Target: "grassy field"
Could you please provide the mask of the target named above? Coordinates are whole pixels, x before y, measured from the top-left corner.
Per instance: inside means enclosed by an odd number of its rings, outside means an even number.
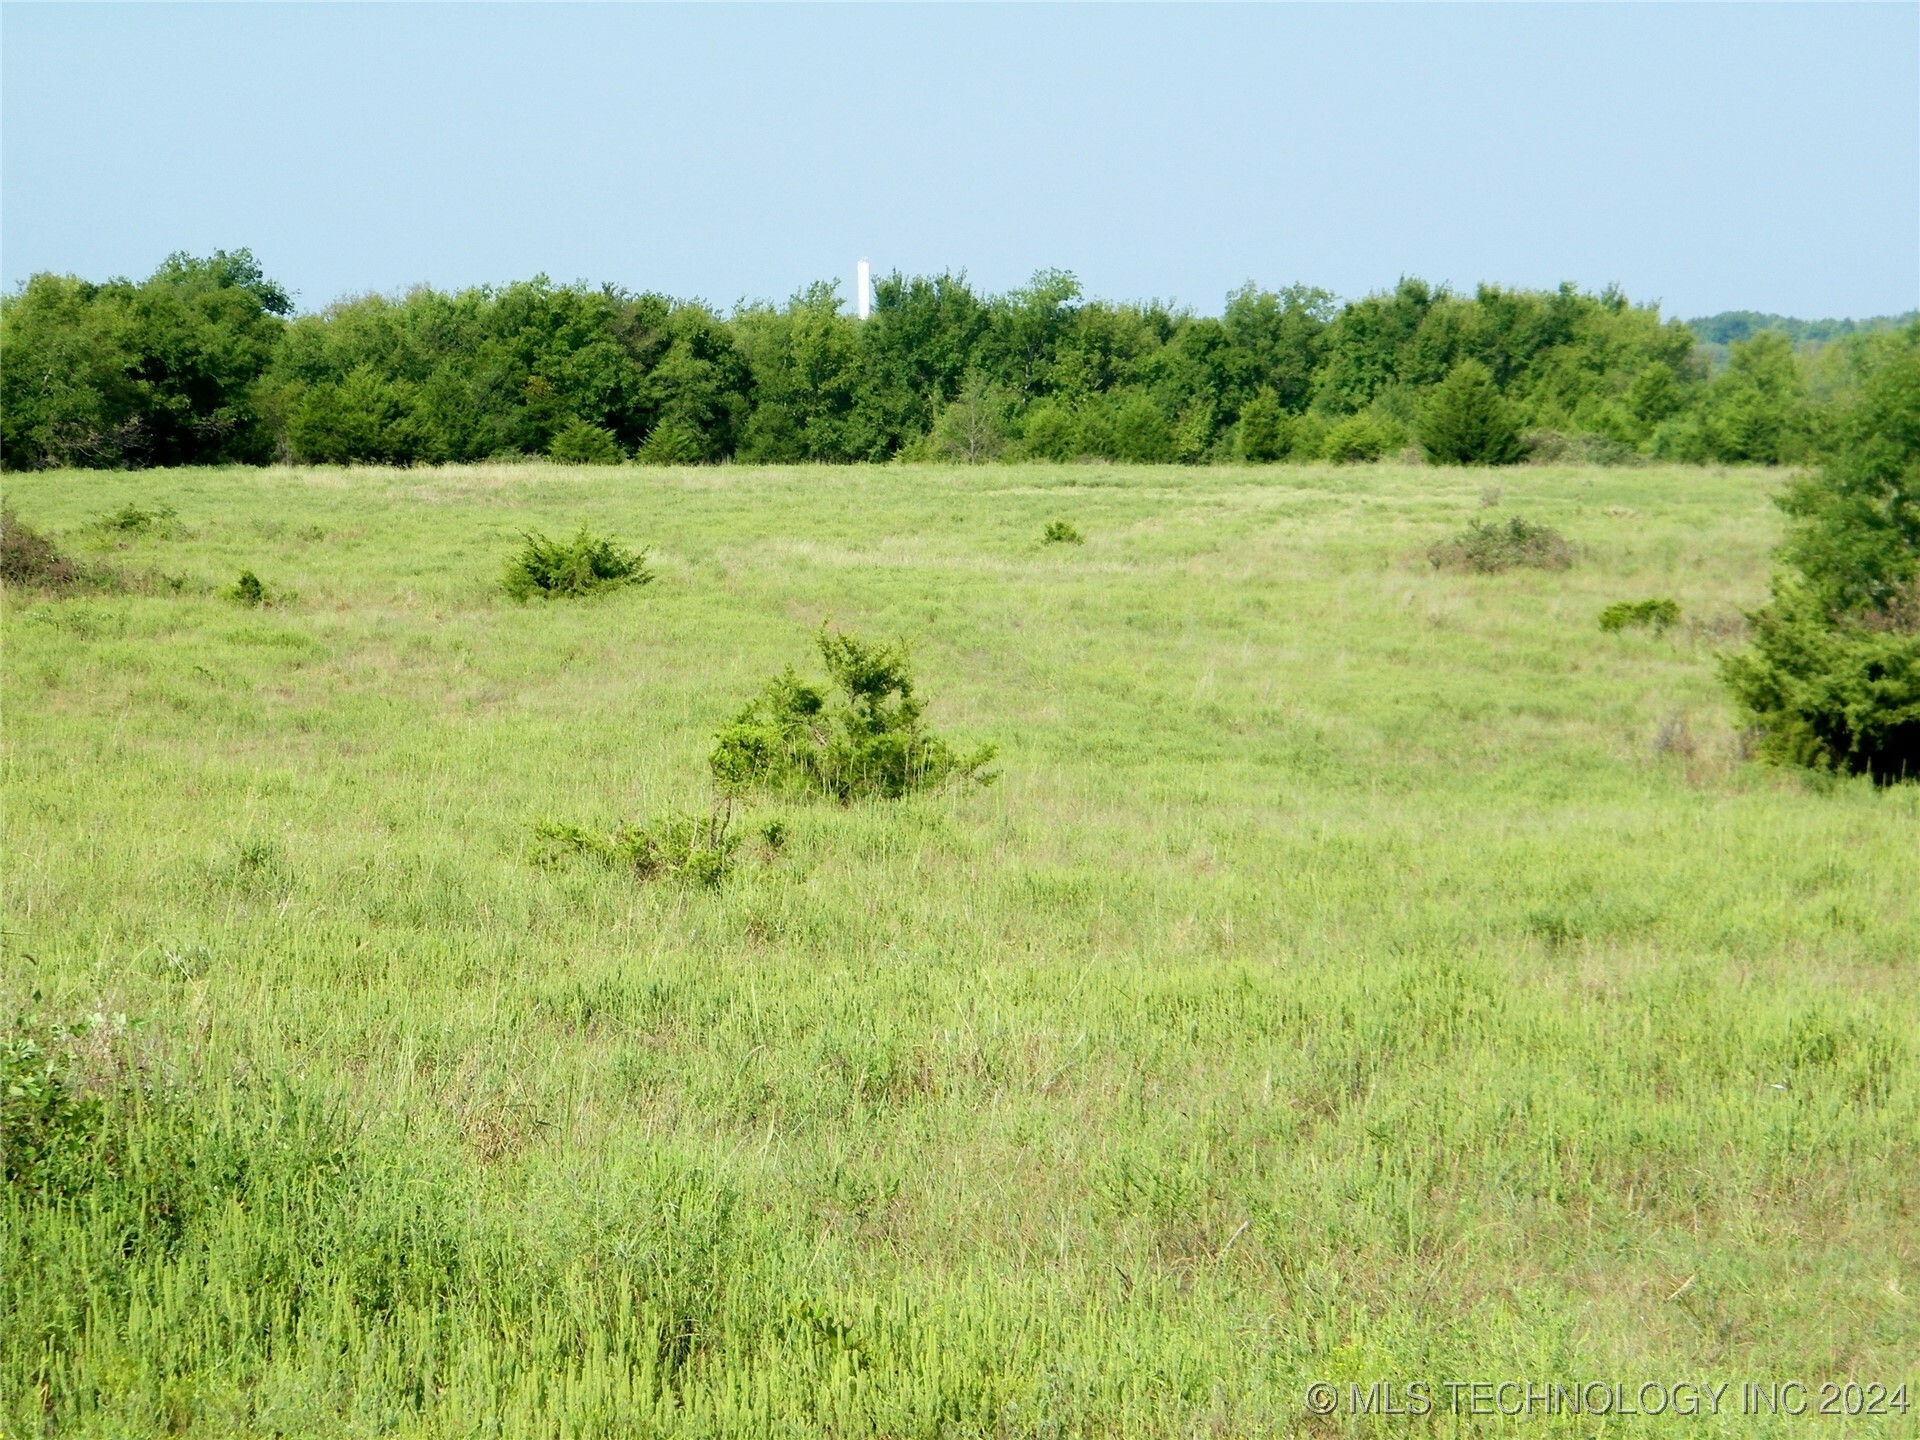
[[[1747,763],[1713,666],[1765,589],[1775,475],[1699,469],[1117,468],[567,470],[527,466],[433,471],[216,471],[8,476],[8,502],[72,551],[160,581],[123,594],[5,597],[5,994],[10,1044],[39,1043],[79,1088],[68,1190],[10,1188],[0,1209],[0,1434],[129,1435],[1247,1436],[1345,1434],[1920,1434],[1920,1415],[1823,1419],[1741,1414],[1744,1383],[1906,1383],[1920,1403],[1920,788],[1818,782]],[[713,731],[786,662],[817,674],[820,625],[911,641],[936,730],[1000,748],[997,784],[886,804],[752,803],[741,821],[787,827],[713,891],[528,860],[537,822],[601,825],[705,804]],[[582,602],[513,604],[496,583],[521,531],[586,524],[651,548],[657,583]],[[1730,1383],[1714,1416],[1483,1415],[1448,1381],[1582,1383]],[[1472,518],[1513,514],[1559,526],[1579,551],[1569,571],[1436,573],[1424,551]],[[1602,606],[1662,594],[1686,617],[1665,635],[1600,633]],[[1431,1386],[1426,1417],[1354,1416],[1352,1383]],[[177,520],[131,538],[93,523],[127,502],[172,504]],[[292,597],[255,611],[220,594],[246,566]],[[1041,545],[1052,518],[1078,526],[1084,545]],[[1308,1385],[1337,1385],[1334,1413],[1312,1414]]]

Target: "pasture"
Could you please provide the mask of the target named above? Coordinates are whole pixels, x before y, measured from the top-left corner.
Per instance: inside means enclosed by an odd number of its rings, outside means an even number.
[[[103,1435],[1203,1436],[1920,1433],[1915,1414],[1833,1421],[1736,1413],[1742,1382],[1907,1382],[1920,1402],[1920,789],[1806,778],[1747,762],[1713,666],[1765,592],[1778,474],[1757,468],[511,467],[10,474],[8,503],[70,552],[137,578],[124,592],[5,595],[4,1015],[94,1110],[69,1127],[87,1183],[0,1201],[0,1434]],[[931,726],[960,745],[997,744],[997,782],[888,802],[746,801],[737,871],[713,889],[528,858],[540,821],[599,826],[707,805],[713,732],[786,663],[817,677],[821,626],[910,641]],[[1453,1413],[1443,1385],[1473,1381],[1732,1383],[1721,1413],[1689,1419]],[[571,535],[582,523],[648,549],[655,582],[579,601],[513,603],[498,581],[524,530]],[[1479,517],[1552,524],[1575,548],[1567,570],[1436,571],[1425,552]],[[1424,1418],[1352,1415],[1346,1385],[1421,1380],[1443,1397]],[[1678,625],[1603,634],[1600,611],[1655,596],[1679,602]],[[176,512],[141,532],[97,526],[129,502]],[[224,593],[247,568],[269,587],[261,608]],[[1335,1414],[1308,1412],[1315,1380],[1342,1386]],[[1085,542],[1042,544],[1055,520]]]

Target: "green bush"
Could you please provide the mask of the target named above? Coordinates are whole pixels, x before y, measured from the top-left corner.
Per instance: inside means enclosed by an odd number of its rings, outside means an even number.
[[[268,588],[252,569],[243,569],[235,583],[226,593],[229,598],[245,606],[257,608],[268,604],[269,594]]]
[[[1630,443],[1609,435],[1587,432],[1571,434],[1553,430],[1535,430],[1524,433],[1521,442],[1525,462],[1534,465],[1596,465],[1609,466],[1642,463],[1642,456]]]
[[[1667,419],[1656,426],[1649,442],[1650,454],[1657,460],[1673,463],[1695,464],[1704,462],[1712,457],[1707,437],[1699,416],[1689,413]]]
[[[939,408],[926,442],[927,452],[934,458],[973,465],[993,461],[1001,455],[1011,438],[1012,398],[977,370],[969,373],[953,400]]]
[[[603,836],[571,824],[544,821],[535,827],[535,861],[547,864],[563,856],[582,856],[612,867],[630,870],[641,881],[661,880],[712,888],[731,875],[740,841],[731,831],[731,807],[723,806],[705,816],[683,812],[667,812],[646,825],[623,825]]]
[[[1485,366],[1472,359],[1459,363],[1441,383],[1431,389],[1418,407],[1416,427],[1418,438],[1429,459],[1442,464],[1500,465],[1517,462],[1523,454],[1518,422]]]
[[[21,522],[10,508],[0,507],[0,580],[8,585],[57,592],[79,587],[95,577],[90,571],[61,552],[48,537]]]
[[[1249,463],[1263,464],[1281,460],[1288,451],[1287,416],[1272,390],[1264,390],[1248,401],[1242,409],[1239,424],[1239,446],[1241,458]]]
[[[1598,618],[1599,627],[1605,632],[1616,633],[1628,628],[1648,628],[1657,635],[1679,622],[1681,612],[1678,603],[1668,598],[1652,598],[1638,601],[1614,603],[1604,608]]]
[[[1920,778],[1920,601],[1879,625],[1836,619],[1815,594],[1777,587],[1772,603],[1752,615],[1753,647],[1723,660],[1723,675],[1735,698],[1756,723],[1761,755],[1776,762],[1870,776],[1880,784]]]
[[[61,1054],[71,1032],[22,1017],[0,1039],[0,1181],[24,1194],[38,1197],[70,1196],[86,1189],[102,1119],[100,1099],[77,1090]]]
[[[1021,453],[1028,458],[1061,462],[1073,460],[1080,452],[1081,427],[1073,411],[1062,402],[1045,397],[1029,407],[1021,421]]]
[[[597,536],[584,526],[571,541],[552,540],[537,532],[526,533],[521,551],[508,562],[501,583],[503,590],[517,602],[533,598],[578,598],[613,588],[651,583],[653,575],[645,566],[646,551],[633,552],[608,536]]]
[[[1858,399],[1835,422],[1835,447],[1818,471],[1794,483],[1781,502],[1792,518],[1767,605],[1752,615],[1753,648],[1723,660],[1724,679],[1759,731],[1761,754],[1781,762],[1871,776],[1880,784],[1920,777],[1920,323],[1878,340],[1866,353]]]
[[[666,420],[654,426],[636,451],[635,458],[642,463],[654,465],[686,465],[699,463],[705,458],[700,434],[691,426],[678,420]]]
[[[1427,554],[1434,568],[1458,569],[1486,575],[1517,567],[1564,569],[1572,563],[1572,548],[1561,534],[1552,527],[1513,516],[1504,524],[1470,520],[1466,529],[1450,539],[1433,544]]]
[[[1397,446],[1401,438],[1397,428],[1387,421],[1368,412],[1360,412],[1335,422],[1327,431],[1319,448],[1320,458],[1339,463],[1369,462],[1377,460],[1389,450]]]
[[[1728,367],[1709,384],[1700,418],[1704,443],[1715,459],[1782,464],[1806,458],[1811,444],[1812,421],[1804,384],[1789,341],[1780,332],[1766,331],[1732,345]]]
[[[95,529],[125,535],[139,535],[170,532],[177,513],[172,506],[162,503],[148,509],[131,502],[120,509],[102,516],[95,523]]]
[[[1060,543],[1081,544],[1084,538],[1077,528],[1067,521],[1057,519],[1047,523],[1043,531],[1042,544],[1056,544]]]
[[[1289,417],[1283,433],[1286,442],[1285,457],[1291,461],[1306,462],[1323,458],[1330,426],[1323,416],[1311,411]]]
[[[831,691],[805,683],[789,665],[717,734],[709,763],[715,781],[726,794],[758,788],[787,793],[827,795],[844,803],[863,798],[894,798],[967,780],[987,784],[994,748],[987,744],[964,756],[926,729],[904,645],[867,644],[854,636],[822,631],[817,641],[830,678]]]
[[[548,448],[549,457],[556,462],[574,464],[612,465],[620,463],[622,455],[619,445],[613,435],[603,428],[581,419],[574,419],[556,433]]]

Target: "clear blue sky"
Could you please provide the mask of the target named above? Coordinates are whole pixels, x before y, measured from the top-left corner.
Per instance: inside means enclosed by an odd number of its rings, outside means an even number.
[[[1174,5],[1170,6],[74,5],[7,3],[0,10],[0,274],[9,287],[36,269],[143,276],[168,252],[249,246],[307,309],[346,293],[553,276],[708,298],[784,297],[813,278],[849,278],[862,253],[881,271],[963,268],[990,290],[1018,284],[1041,265],[1073,269],[1098,296],[1168,298],[1211,312],[1239,281],[1314,283],[1353,297],[1411,274],[1453,283],[1619,285],[1682,316],[1742,307],[1814,317],[1887,313],[1920,306],[1920,5]]]

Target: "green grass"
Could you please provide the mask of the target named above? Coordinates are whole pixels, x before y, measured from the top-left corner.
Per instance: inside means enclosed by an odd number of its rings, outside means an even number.
[[[8,501],[78,555],[173,579],[112,596],[5,596],[5,1015],[60,1052],[83,1099],[66,1199],[14,1185],[0,1210],[0,1434],[1131,1436],[1484,1433],[1488,1420],[1311,1418],[1309,1380],[1733,1381],[1723,1415],[1680,1423],[1532,1417],[1519,1434],[1920,1434],[1920,1417],[1821,1422],[1733,1414],[1740,1381],[1920,1382],[1919,788],[1814,781],[1745,762],[1712,662],[1762,594],[1777,524],[1766,471],[1525,469],[1501,473],[1502,504],[1482,508],[1484,474],[1427,468],[515,468],[9,475]],[[787,827],[712,891],[529,857],[538,822],[612,827],[706,805],[710,737],[784,663],[811,670],[820,625],[912,641],[930,724],[961,747],[996,742],[998,784],[886,804],[758,803],[741,823]],[[522,534],[589,527],[648,550],[656,583],[576,602],[516,606],[497,583]],[[1436,573],[1425,550],[1472,520],[1517,514],[1560,528],[1578,551],[1566,572]],[[1596,629],[1606,604],[1670,594],[1687,619],[1661,636]],[[175,507],[165,531],[105,531],[93,523],[131,504]],[[247,610],[221,593],[246,568],[291,600]],[[1040,543],[1063,518],[1086,544]]]

